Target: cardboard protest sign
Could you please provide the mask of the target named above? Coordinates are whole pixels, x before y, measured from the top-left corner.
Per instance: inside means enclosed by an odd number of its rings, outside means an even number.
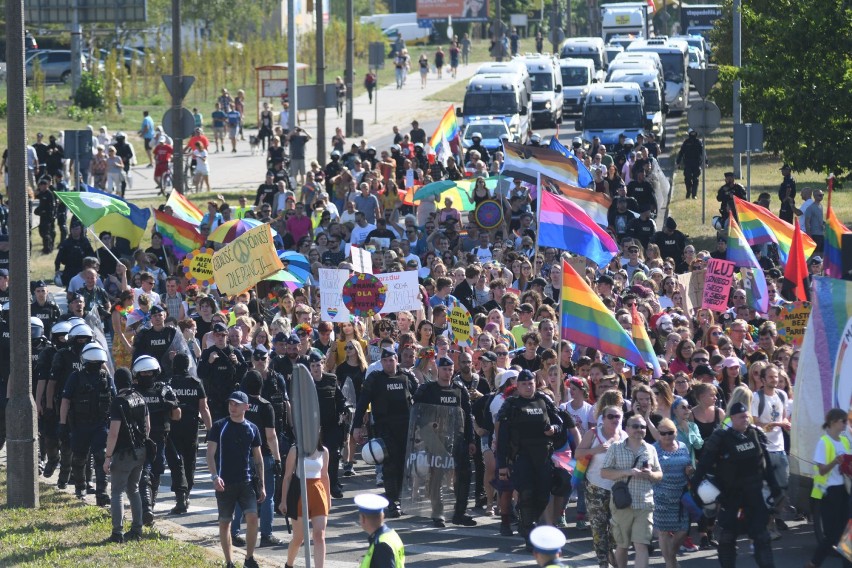
[[[342,297],[343,303],[352,316],[359,317],[371,317],[380,311],[385,303],[388,288],[373,274],[354,273],[344,284],[342,290]]]
[[[420,291],[416,271],[411,271],[379,274],[374,276],[387,287],[387,294],[383,307],[377,313],[393,313],[404,310],[413,311],[423,308],[419,297]],[[343,301],[343,286],[350,276],[349,271],[340,269],[328,269],[320,268],[319,273],[319,286],[321,302],[321,319],[325,321],[341,322],[350,321],[350,312]]]
[[[704,290],[702,300],[702,308],[711,310],[717,312],[723,312],[727,310],[730,291],[736,269],[735,263],[725,260],[710,258],[705,273]]]
[[[470,345],[472,330],[472,320],[470,312],[462,306],[455,306],[449,313],[447,318],[456,343],[460,345]]]
[[[778,332],[779,336],[784,337],[787,342],[795,346],[801,346],[809,318],[812,310],[812,306],[810,302],[796,301],[797,302],[786,303],[781,306],[781,325],[778,325]]]
[[[210,248],[202,248],[193,251],[185,256],[181,263],[183,272],[191,284],[197,284],[203,287],[206,287],[214,283],[212,261],[214,250]]]
[[[262,224],[244,233],[223,248],[215,252],[212,257],[212,267],[213,277],[219,290],[226,295],[238,294],[250,288],[260,281],[282,269],[283,265],[277,254],[273,241],[270,224]]]

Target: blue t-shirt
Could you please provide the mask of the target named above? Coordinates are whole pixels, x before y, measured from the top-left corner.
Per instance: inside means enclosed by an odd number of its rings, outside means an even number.
[[[149,116],[143,117],[142,128],[141,127],[143,138],[146,140],[152,140],[154,136],[154,131],[155,127],[153,119]]]
[[[252,450],[262,445],[258,427],[247,419],[240,423],[232,421],[229,417],[215,421],[207,435],[207,441],[217,443],[217,449],[215,457],[219,476],[223,481],[226,487],[230,484],[245,483],[251,481]]]
[[[215,110],[211,115],[212,120],[214,128],[220,128],[224,127],[227,116],[224,112],[220,110]]]
[[[239,126],[240,121],[241,117],[241,112],[234,110],[232,110],[227,113],[228,122],[231,127],[235,127]]]

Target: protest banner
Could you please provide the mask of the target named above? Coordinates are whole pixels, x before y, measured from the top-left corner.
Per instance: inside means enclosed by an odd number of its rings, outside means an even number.
[[[354,273],[344,284],[342,290],[342,302],[353,317],[371,317],[380,311],[385,303],[388,288],[373,274]]]
[[[202,247],[187,254],[181,262],[183,272],[190,283],[206,287],[214,283],[212,264],[212,258],[214,253],[214,249]]]
[[[372,273],[373,271],[371,253],[363,248],[352,245],[350,251],[353,263],[353,269],[355,272],[366,273]]]
[[[787,342],[795,346],[801,346],[812,307],[810,302],[795,301],[794,302],[782,304],[780,316],[782,324],[778,326],[778,335],[785,338]]]
[[[416,272],[412,271],[379,274],[375,275],[388,289],[385,303],[378,313],[395,313],[403,310],[414,311],[422,309],[422,303],[419,297],[420,291]],[[350,312],[344,304],[342,291],[344,284],[350,276],[349,271],[340,269],[328,269],[320,268],[319,273],[319,285],[321,304],[321,319],[325,321],[341,322],[350,321]]]
[[[470,312],[462,306],[456,306],[448,313],[447,318],[456,343],[463,346],[469,346],[472,333],[472,320]]]
[[[282,269],[283,265],[277,254],[273,241],[270,224],[263,224],[245,232],[223,248],[215,252],[212,257],[212,269],[213,277],[219,290],[226,295],[238,294],[252,287],[258,282]]]
[[[710,258],[705,273],[704,290],[702,300],[702,308],[711,310],[717,312],[723,312],[727,310],[731,286],[736,268],[735,263],[725,260]]]

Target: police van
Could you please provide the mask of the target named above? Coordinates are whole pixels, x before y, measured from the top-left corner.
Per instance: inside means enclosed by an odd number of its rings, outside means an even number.
[[[643,103],[642,93],[639,84],[632,83],[607,83],[593,85],[587,95],[582,119],[576,121],[575,128],[582,133],[583,140],[589,142],[596,136],[608,147],[617,143],[620,134],[624,134],[627,138],[636,139],[639,133],[645,131],[648,124]]]
[[[530,77],[531,85],[532,114],[531,119],[533,123],[537,122],[554,127],[562,121],[563,109],[563,101],[561,76],[557,60],[549,54],[527,54],[520,59],[526,66]]]
[[[466,91],[462,107],[456,109],[457,116],[463,118],[463,127],[481,118],[498,118],[504,121],[512,137],[524,141],[530,129],[531,99],[525,85],[523,76],[518,74],[477,74],[472,77]]]
[[[638,84],[642,92],[643,102],[646,118],[651,124],[651,130],[659,142],[661,148],[665,150],[667,137],[666,124],[666,119],[668,112],[668,106],[664,99],[664,92],[653,70],[642,70],[622,69],[614,72],[611,76],[612,82],[623,83],[633,83]]]
[[[665,86],[664,69],[660,58],[657,53],[649,52],[625,52],[617,56],[610,65],[607,77],[607,81],[612,81],[611,77],[614,70],[624,69],[634,67],[653,67],[656,71],[660,84]]]
[[[595,71],[594,63],[590,59],[569,58],[559,60],[563,91],[563,114],[582,114],[586,96],[593,83],[599,82]]]
[[[597,82],[603,82],[605,73],[608,63],[608,55],[605,44],[602,38],[596,37],[576,37],[565,40],[560,47],[560,58],[587,59],[591,61],[594,65]]]

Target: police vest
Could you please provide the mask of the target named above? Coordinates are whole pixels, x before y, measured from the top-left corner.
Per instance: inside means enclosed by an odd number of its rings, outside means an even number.
[[[828,479],[830,471],[823,475],[819,474],[819,464],[814,464],[813,468],[814,472],[814,485],[810,496],[815,499],[822,499],[828,487]],[[836,457],[836,451],[832,438],[826,434],[821,437],[825,447],[825,458],[826,464],[832,463]],[[841,436],[840,440],[844,448],[845,453],[850,453],[850,440],[845,436]]]
[[[509,406],[510,410],[507,416],[510,424],[510,439],[513,447],[519,450],[528,445],[546,446],[550,442],[544,433],[550,426],[547,401],[544,396],[537,394],[530,400],[519,396],[509,398],[506,402]]]
[[[114,452],[143,448],[147,436],[145,430],[146,403],[144,398],[136,391],[128,389],[119,393],[117,403],[121,405],[123,411],[121,417],[111,417],[111,419],[120,418],[122,423],[122,428],[119,433]]]
[[[145,389],[141,389],[138,391],[147,404],[150,416],[151,430],[151,434],[152,438],[159,434],[164,434],[170,432],[171,411],[178,407],[177,397],[171,387],[161,382],[157,382],[151,388]]]
[[[370,546],[361,564],[361,568],[370,568],[375,547],[376,542],[388,545],[393,552],[397,568],[404,568],[405,562],[405,555],[403,543],[397,533],[393,529],[388,529],[381,534]]]
[[[282,388],[283,384],[283,378],[275,372],[268,372],[267,376],[262,385],[261,397],[269,401],[273,408],[275,415],[275,427],[277,434],[281,435],[283,433],[287,423],[286,402],[285,393]]]
[[[71,401],[74,415],[74,421],[75,425],[86,424],[95,424],[107,420],[109,416],[110,405],[112,400],[112,394],[107,373],[103,370],[95,376],[84,371],[77,372],[78,382]]]
[[[408,422],[412,400],[408,375],[401,372],[393,376],[389,376],[382,371],[372,374],[374,398],[371,402],[372,414],[377,422],[384,420],[396,420]]]

